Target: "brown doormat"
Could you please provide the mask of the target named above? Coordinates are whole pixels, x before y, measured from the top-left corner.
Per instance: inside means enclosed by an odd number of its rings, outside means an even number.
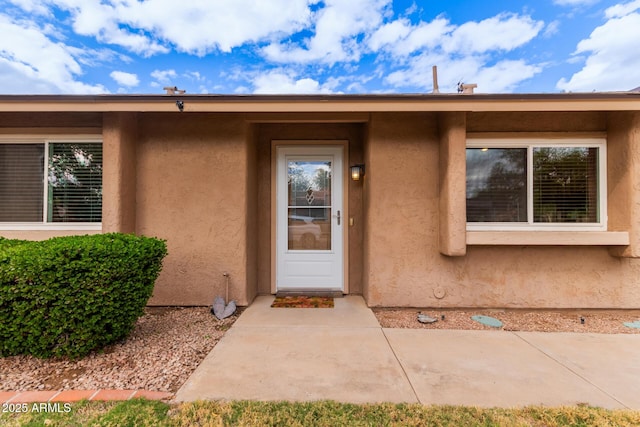
[[[334,300],[332,297],[302,296],[286,296],[284,297],[276,297],[271,307],[278,308],[334,308]]]

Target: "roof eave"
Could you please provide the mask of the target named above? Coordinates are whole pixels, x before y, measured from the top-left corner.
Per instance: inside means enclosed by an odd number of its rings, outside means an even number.
[[[470,95],[448,94],[364,95],[157,95],[0,95],[0,112],[179,112],[175,102],[180,99],[184,104],[184,113],[197,112],[251,113],[350,112],[434,112],[451,111],[474,112],[513,111],[640,111],[640,92],[616,92],[611,93],[565,94],[474,94]]]

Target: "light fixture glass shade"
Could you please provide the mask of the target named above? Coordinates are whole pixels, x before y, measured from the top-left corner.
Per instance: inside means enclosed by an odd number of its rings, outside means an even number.
[[[351,175],[352,180],[357,181],[361,179],[364,174],[364,165],[354,165],[350,167]]]

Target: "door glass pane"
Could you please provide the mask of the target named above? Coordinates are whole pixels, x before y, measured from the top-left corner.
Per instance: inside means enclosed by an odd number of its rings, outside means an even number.
[[[331,161],[316,160],[312,161],[288,161],[288,250],[331,250],[331,170],[332,166]]]
[[[331,250],[331,217],[329,208],[288,208],[288,250]]]
[[[466,186],[467,222],[527,222],[527,173],[526,148],[508,148],[504,149],[490,148],[466,148],[466,163],[467,175]]]
[[[288,161],[288,206],[307,206],[326,207],[331,206],[331,161]]]

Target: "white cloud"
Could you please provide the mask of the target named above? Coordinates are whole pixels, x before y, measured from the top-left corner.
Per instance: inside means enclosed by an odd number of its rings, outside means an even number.
[[[492,54],[498,51],[511,51],[529,42],[543,30],[544,23],[522,15],[504,13],[478,22],[469,22],[457,27],[442,15],[429,22],[420,21],[414,24],[406,17],[384,22],[387,1],[362,0],[345,4],[328,1],[325,8],[318,11],[314,35],[300,44],[273,43],[262,50],[267,59],[278,62],[306,63],[310,62],[329,63],[355,61],[364,53],[386,53],[392,56],[392,67],[405,67],[391,72],[387,68],[385,82],[395,87],[431,87],[431,65],[438,65],[451,72],[448,83],[455,85],[454,80],[461,74],[471,78],[496,75],[495,81],[483,77],[484,91],[503,92],[514,88],[520,82],[540,72],[542,68],[519,61],[505,61],[483,70],[491,62]],[[364,43],[356,44],[357,37],[364,38]],[[350,84],[348,88],[362,87]]]
[[[396,87],[420,87],[428,90],[432,89],[432,65],[438,65],[439,85],[440,92],[447,93],[456,92],[458,82],[478,84],[477,93],[503,93],[513,91],[519,83],[532,77],[542,71],[542,66],[528,64],[523,60],[504,60],[492,65],[488,65],[488,57],[471,56],[452,58],[442,53],[439,54],[425,54],[412,58],[407,68],[390,73],[385,79],[386,83]]]
[[[48,38],[42,28],[30,21],[13,21],[7,16],[0,14],[0,34],[4,34],[0,39],[0,73],[11,78],[1,80],[12,83],[3,87],[2,93],[103,93],[107,90],[101,85],[90,85],[75,80],[83,72],[77,58],[79,54],[87,54],[65,44],[55,42]]]
[[[171,0],[8,0],[47,23],[38,24],[41,36],[64,51],[56,60],[66,65],[72,82],[82,71],[81,67],[129,59],[116,57],[112,50],[99,59],[97,53],[51,41],[66,39],[71,31],[104,44],[116,45],[143,57],[175,50],[198,56],[214,52],[231,53],[234,48],[247,47],[253,51],[243,49],[242,56],[258,52],[264,60],[281,64],[282,68],[258,74],[254,70],[234,79],[234,72],[228,72],[223,79],[237,81],[237,91],[263,93],[331,93],[343,88],[350,90],[365,88],[356,75],[371,59],[384,66],[380,78],[393,88],[429,88],[431,84],[431,65],[437,65],[453,86],[459,77],[470,83],[486,81],[479,91],[502,91],[517,87],[517,83],[539,72],[541,67],[522,61],[500,61],[501,54],[521,47],[545,31],[544,23],[522,14],[503,13],[483,20],[454,25],[444,16],[438,16],[428,22],[419,20],[415,1],[400,15],[393,16],[392,0],[234,0],[192,0],[186,4]],[[155,70],[146,84],[152,87],[180,85],[179,77],[202,89],[207,86],[214,87],[205,76],[178,68],[176,70]],[[117,71],[110,76],[125,88],[140,85],[138,77]],[[307,63],[305,76],[298,67],[293,71],[285,67]],[[556,31],[557,25],[552,22],[545,28],[547,36]],[[339,74],[336,70],[350,76],[338,80],[324,77]],[[98,85],[87,90],[104,90]],[[0,58],[7,57],[0,48]],[[230,67],[243,68],[231,62]]]
[[[387,75],[384,80],[388,84],[398,88],[409,87],[432,89],[432,66],[437,64],[439,71],[439,85],[442,92],[454,92],[458,81],[463,80],[468,83],[479,83],[478,92],[504,92],[514,90],[519,83],[542,71],[541,66],[527,64],[524,60],[503,60],[492,65],[496,52],[513,50],[528,43],[542,31],[544,23],[540,21],[535,21],[528,16],[503,13],[478,22],[468,22],[459,26],[452,25],[445,17],[438,17],[429,23],[421,22],[411,25],[405,20],[394,26],[390,24],[384,26],[369,39],[369,45],[372,50],[380,49],[396,57],[396,63],[405,65]]]
[[[305,94],[332,93],[331,87],[331,83],[322,85],[316,80],[309,78],[305,78],[297,79],[292,75],[282,71],[277,70],[257,75],[253,81],[254,89],[253,93],[258,94]]]
[[[594,4],[598,2],[600,0],[554,0],[553,3],[562,6],[570,6],[574,7],[579,6],[586,6]]]
[[[279,42],[272,43],[262,50],[268,60],[279,62],[305,63],[314,61],[330,64],[346,61],[357,61],[360,57],[362,48],[358,42],[357,37],[373,30],[381,24],[386,7],[390,4],[390,0],[324,0],[325,6],[316,12],[315,21],[314,35],[305,40],[302,47],[295,44],[283,44]]]
[[[486,52],[492,50],[500,50],[509,51],[528,42],[538,35],[545,24],[541,21],[534,21],[528,16],[521,16],[513,14],[501,14],[478,22],[468,22],[458,27],[452,32],[450,37],[443,40],[443,47],[445,51],[469,54]]]
[[[41,0],[8,0],[13,4],[18,6],[27,12],[32,14],[45,15],[51,15],[50,10],[44,5],[43,5]]]
[[[560,26],[560,22],[559,20],[555,20],[546,25],[546,26],[543,33],[543,37],[548,38],[549,38],[558,33]]]
[[[400,19],[380,26],[368,39],[369,48],[374,51],[384,50],[398,56],[404,56],[409,55],[419,50],[440,48],[446,52],[458,54],[473,54],[496,50],[508,51],[523,45],[538,35],[544,26],[543,21],[535,21],[528,16],[504,13],[478,22],[471,21],[458,26],[451,24],[448,19],[441,16],[430,22],[420,22],[414,25],[407,19]]]
[[[370,48],[375,51],[380,50],[383,46],[397,45],[399,41],[405,40],[412,30],[411,22],[407,19],[399,19],[385,24],[381,26],[374,32],[370,35],[368,42]]]
[[[143,2],[126,0],[43,0],[39,2],[32,0],[11,0],[28,11],[40,4],[47,4],[51,9],[59,8],[70,13],[74,31],[82,35],[94,37],[100,42],[118,45],[146,57],[159,53],[165,53],[170,50],[168,45],[173,45],[179,51],[202,56],[209,52],[217,50],[229,53],[232,48],[272,37],[277,34],[289,34],[302,28],[309,23],[311,12],[307,5],[318,0],[275,0],[257,2],[253,0],[219,0],[214,3],[205,1],[185,3],[173,0],[148,0]]]
[[[307,0],[278,0],[264,1],[242,0],[218,0],[213,7],[209,2],[203,1],[197,6],[186,7],[180,2],[173,0],[150,0],[143,3],[135,2],[134,6],[123,11],[120,15],[121,19],[128,19],[136,26],[152,32],[176,45],[179,50],[200,55],[216,49],[229,53],[232,48],[240,46],[248,42],[255,42],[279,34],[289,34],[302,28],[308,23],[310,16]]]
[[[374,32],[368,40],[369,48],[375,52],[381,50],[387,51],[396,56],[406,56],[418,50],[426,48],[432,49],[438,47],[442,42],[446,35],[454,30],[455,26],[450,25],[449,20],[439,17],[430,22],[423,22],[413,25],[406,19],[397,20],[384,25]]]
[[[640,0],[636,0],[623,4],[618,4],[608,8],[605,12],[605,17],[609,19],[623,17],[640,9]]]
[[[251,92],[251,91],[248,87],[244,86],[238,86],[234,91],[234,93],[239,94],[250,94]]]
[[[177,77],[176,71],[172,69],[167,70],[155,70],[149,75],[161,84],[172,84]]]
[[[624,5],[620,5],[607,9],[605,14],[609,19],[590,34],[589,38],[583,40],[578,43],[574,56],[587,56],[583,68],[568,79],[562,78],[556,85],[560,90],[581,92],[630,90],[640,85],[640,78],[638,74],[640,67],[640,59],[637,42],[640,38],[640,1],[635,1]]]
[[[110,73],[110,77],[120,85],[122,86],[133,87],[137,86],[139,83],[139,79],[136,74],[119,71],[114,71]]]
[[[129,24],[121,15],[127,11],[130,7],[126,2],[117,2],[113,5],[96,0],[58,0],[51,3],[68,11],[72,17],[72,25],[75,32],[81,35],[95,37],[99,42],[123,46],[131,51],[146,57],[159,53],[165,53],[169,51],[168,47],[163,46],[146,35],[137,31],[133,32],[126,29]]]
[[[204,76],[202,76],[200,72],[196,71],[190,71],[185,74],[187,77],[195,81],[202,81],[206,80]]]
[[[397,88],[410,87],[417,87],[427,89],[432,89],[432,65],[438,65],[439,87],[441,92],[455,92],[458,81],[463,81],[467,83],[474,83],[473,78],[483,65],[484,58],[476,56],[459,57],[453,58],[441,52],[439,53],[427,53],[411,58],[408,64],[405,68],[392,72],[384,78],[385,82]],[[488,88],[480,88],[482,92],[487,92]]]
[[[482,68],[476,75],[472,76],[472,81],[478,84],[478,92],[504,93],[513,91],[519,83],[532,77],[542,71],[542,66],[528,64],[523,60],[503,60],[492,66]]]

